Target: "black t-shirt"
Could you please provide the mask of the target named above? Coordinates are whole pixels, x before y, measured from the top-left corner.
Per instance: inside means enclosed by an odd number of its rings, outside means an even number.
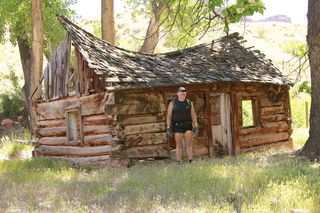
[[[175,99],[173,104],[172,121],[177,123],[184,122],[192,121],[191,114],[191,103],[188,103],[187,98],[186,100],[182,102],[177,99]]]

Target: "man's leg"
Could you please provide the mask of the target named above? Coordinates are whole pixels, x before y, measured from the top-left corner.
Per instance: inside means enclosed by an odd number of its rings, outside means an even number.
[[[192,144],[193,146],[192,139],[193,139],[192,136],[192,131],[188,130],[188,132],[187,130],[185,134],[184,132],[184,136],[187,148],[187,152],[188,160],[193,160],[193,148]]]
[[[175,140],[176,144],[176,157],[177,161],[181,161],[182,157],[182,142],[184,133],[174,133]]]

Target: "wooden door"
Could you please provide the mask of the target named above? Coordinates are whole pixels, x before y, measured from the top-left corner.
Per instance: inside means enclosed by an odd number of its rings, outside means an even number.
[[[231,123],[230,112],[231,108],[230,103],[230,98],[229,94],[225,93],[211,93],[210,96],[211,115],[212,135],[213,146],[215,151],[217,155],[230,155],[233,153],[233,149],[231,133]]]

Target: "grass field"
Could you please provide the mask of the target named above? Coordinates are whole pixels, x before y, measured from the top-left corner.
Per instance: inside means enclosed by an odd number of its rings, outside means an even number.
[[[270,213],[289,212],[293,209],[302,209],[309,213],[320,213],[320,185],[319,181],[320,171],[319,164],[309,162],[302,158],[294,157],[291,154],[293,150],[284,149],[279,151],[271,150],[259,153],[244,154],[238,157],[210,158],[197,159],[194,164],[183,163],[181,167],[173,162],[162,162],[145,165],[135,165],[129,168],[105,168],[89,167],[83,168],[71,167],[63,162],[58,163],[44,158],[35,158],[27,160],[20,160],[0,161],[0,212],[219,212],[223,213],[238,212],[266,212]],[[304,140],[302,136],[308,130],[302,129],[293,134],[294,141]]]

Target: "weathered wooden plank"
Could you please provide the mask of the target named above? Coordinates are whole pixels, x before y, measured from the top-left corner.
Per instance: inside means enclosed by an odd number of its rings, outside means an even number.
[[[157,133],[152,133],[136,134],[126,135],[126,141],[135,141],[140,142],[144,140],[153,139],[158,139],[156,138],[162,139],[167,138],[167,136],[166,132],[159,132]]]
[[[106,114],[111,115],[116,115],[120,114],[129,115],[148,114],[163,112],[167,111],[166,110],[166,107],[164,103],[153,103],[151,104],[147,104],[127,105],[107,105],[105,106],[105,110]]]
[[[83,131],[85,136],[86,135],[90,135],[101,134],[105,134],[110,132],[110,126],[104,125],[96,125],[94,126],[84,126]]]
[[[142,133],[148,133],[157,132],[161,132],[166,130],[166,127],[164,122],[160,122],[160,123],[140,124],[142,125],[129,125],[125,127],[125,133],[126,135]]]
[[[54,101],[47,103],[40,103],[35,107],[36,115],[37,113],[38,122],[44,120],[56,119],[60,119],[65,118],[65,109],[70,106],[75,105],[81,104],[83,106],[81,107],[82,111],[81,113],[83,117],[84,116],[100,114],[104,114],[104,99],[103,95],[99,94],[94,94],[96,95],[85,96],[78,98],[80,99],[76,98],[65,99]]]
[[[164,98],[162,94],[160,93],[143,93],[139,94],[131,93],[125,93],[117,92],[113,95],[115,95],[115,104],[118,105],[130,105],[149,104],[158,104],[162,102],[164,102]]]
[[[126,147],[141,146],[150,145],[167,144],[167,139],[166,137],[164,138],[157,138],[151,139],[137,140],[125,141],[125,143]]]
[[[113,116],[104,115],[106,114],[103,114],[99,115],[87,116],[83,117],[83,121],[84,125],[108,125],[110,120],[114,119],[111,117]]]
[[[291,124],[290,126],[286,121],[277,121],[279,122],[275,122],[263,123],[263,127],[266,128],[267,128],[271,131],[278,132],[285,131],[290,128]]]
[[[108,134],[98,134],[100,135],[96,135],[84,136],[84,144],[87,145],[102,145],[115,144],[117,140],[117,137],[112,137]],[[67,137],[41,137],[37,142],[41,145],[60,146],[79,146],[82,144],[79,142],[68,142],[68,141]]]
[[[81,166],[90,165],[98,165],[102,166],[119,167],[126,167],[129,165],[130,161],[130,159],[128,158],[112,158],[108,155],[101,155],[103,156],[85,157],[78,157],[74,158],[70,157],[50,157],[54,160],[63,160],[68,162],[72,164],[73,165]]]
[[[119,119],[118,122],[119,124],[130,125],[138,124],[153,123],[158,122],[165,121],[165,117],[164,113],[160,113],[157,115],[146,116],[142,116],[126,117],[124,118],[119,121]],[[118,119],[118,117],[116,118]]]
[[[113,147],[109,145],[104,146],[90,147],[83,147],[61,146],[49,146],[43,145],[38,147],[35,151],[40,155],[51,156],[83,156],[81,157],[88,156],[96,156],[105,155],[109,154],[110,151],[118,150],[122,148],[122,146],[120,145]]]
[[[134,147],[126,149],[126,156],[130,158],[165,158],[169,157],[169,151],[163,146],[151,146],[149,147]]]
[[[279,99],[273,100],[266,97],[262,97],[261,100],[261,106],[264,107],[280,106],[285,104],[285,100],[283,97],[280,101]]]
[[[261,116],[262,123],[263,122],[268,122],[281,121],[286,119],[286,115],[284,114],[275,114],[271,115]]]
[[[261,135],[274,132],[279,132],[286,131],[292,126],[285,121],[276,121],[278,122],[262,123],[263,127],[242,128],[239,129],[239,136],[250,135],[256,135],[260,134]]]
[[[284,105],[280,105],[282,106],[267,107],[263,107],[261,111],[261,115],[264,116],[266,115],[281,114],[285,113],[285,109]]]
[[[263,144],[279,142],[280,141],[284,141],[289,139],[290,135],[288,132],[280,132],[276,133],[271,133],[260,135],[250,135],[242,137],[239,138],[241,148],[246,148],[255,146]]]
[[[37,122],[36,123],[37,126],[41,128],[42,127],[53,127],[66,126],[66,120],[64,119],[56,119],[54,120],[45,120]]]
[[[39,130],[39,134],[44,137],[53,137],[62,136],[66,136],[66,127],[52,127],[50,128],[42,128]]]

